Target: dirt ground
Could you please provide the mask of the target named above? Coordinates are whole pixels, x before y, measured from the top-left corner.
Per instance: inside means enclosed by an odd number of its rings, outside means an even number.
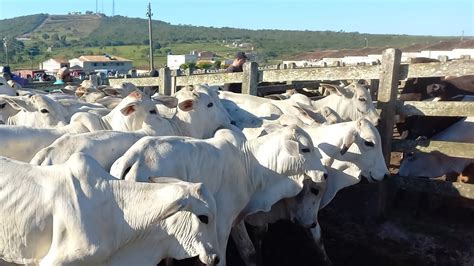
[[[324,209],[320,211],[319,220],[321,224],[326,250],[334,265],[374,266],[439,265],[474,265],[474,202],[456,199],[442,198],[399,191],[385,221],[378,223],[375,217],[375,208],[377,201],[377,184],[360,184],[341,191],[331,203]],[[264,265],[282,266],[299,265],[322,265],[319,256],[315,253],[310,239],[301,228],[285,222],[280,222],[270,226],[269,231],[264,239],[263,254]],[[243,265],[236,254],[235,248],[231,247],[229,251],[229,265]]]

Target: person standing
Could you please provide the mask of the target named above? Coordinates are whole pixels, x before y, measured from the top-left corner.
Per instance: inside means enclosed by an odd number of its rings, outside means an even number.
[[[226,73],[243,72],[243,65],[247,60],[248,59],[245,53],[241,51],[239,51],[238,53],[237,51],[235,58],[233,62],[225,71]],[[240,83],[226,83],[223,88],[224,91],[229,91],[237,93],[241,93],[242,91],[242,84]]]
[[[63,68],[59,69],[56,75],[56,81],[52,84],[57,85],[62,85],[72,81],[72,77],[71,77],[69,69],[66,67],[61,67]]]

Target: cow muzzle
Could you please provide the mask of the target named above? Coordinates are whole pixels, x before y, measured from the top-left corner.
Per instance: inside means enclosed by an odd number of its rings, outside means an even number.
[[[199,260],[205,265],[211,265],[209,266],[218,265],[220,261],[220,257],[216,254],[203,254],[199,256]]]

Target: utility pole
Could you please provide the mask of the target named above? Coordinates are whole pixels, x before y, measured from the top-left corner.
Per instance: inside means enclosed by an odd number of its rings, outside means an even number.
[[[152,22],[151,18],[153,14],[151,12],[151,4],[149,1],[147,12],[146,14],[148,18],[149,26],[149,47],[150,53],[149,51],[150,61],[150,71],[153,70],[154,70],[153,49],[152,44]]]
[[[112,2],[112,17],[115,16],[115,4],[114,0]]]
[[[8,50],[8,42],[7,37],[4,37],[3,40],[4,47],[6,60],[6,64],[7,66],[9,65]]]
[[[95,12],[97,15],[98,11],[98,0],[96,0],[96,12]]]
[[[367,49],[368,45],[368,38],[366,37],[364,37],[365,42],[365,46]]]

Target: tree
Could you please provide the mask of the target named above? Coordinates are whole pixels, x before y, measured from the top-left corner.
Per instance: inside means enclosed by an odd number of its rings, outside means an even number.
[[[55,42],[58,41],[60,41],[58,34],[55,33],[51,35],[51,40]]]
[[[43,39],[45,40],[49,39],[50,36],[46,33],[43,33],[42,36]]]
[[[212,66],[213,68],[218,69],[221,67],[221,61],[219,60],[215,60]]]
[[[207,61],[203,62],[200,62],[195,66],[199,69],[209,69],[214,65],[211,62]]]
[[[161,49],[161,44],[157,42],[156,41],[153,45],[153,48],[156,49]]]

